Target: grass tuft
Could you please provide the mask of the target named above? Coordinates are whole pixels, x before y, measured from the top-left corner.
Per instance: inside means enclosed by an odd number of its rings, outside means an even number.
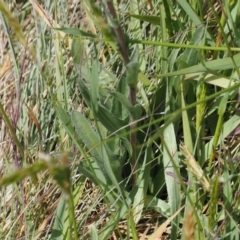
[[[0,1],[0,159],[0,239],[135,239],[169,239],[174,240],[239,239],[239,221],[240,217],[239,200],[240,184],[239,165],[239,82],[240,72],[239,1],[191,1],[147,0],[131,1],[109,0],[95,1],[91,0],[45,1],[38,0],[18,1]]]

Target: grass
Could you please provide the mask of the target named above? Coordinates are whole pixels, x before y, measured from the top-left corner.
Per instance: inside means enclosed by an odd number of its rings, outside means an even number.
[[[0,239],[77,239],[173,239],[197,240],[208,239],[239,239],[239,133],[239,69],[240,65],[239,44],[239,1],[234,1],[184,1],[153,0],[147,1],[82,1],[40,1],[30,0],[17,3],[0,1],[1,55],[0,119],[1,123],[0,180],[1,196]]]

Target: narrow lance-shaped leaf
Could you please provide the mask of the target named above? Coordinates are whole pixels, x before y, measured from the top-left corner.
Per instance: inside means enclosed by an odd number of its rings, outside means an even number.
[[[127,82],[129,86],[135,88],[137,84],[138,80],[139,63],[137,62],[129,62],[127,65]]]
[[[95,59],[92,63],[91,77],[90,82],[90,89],[91,99],[92,109],[94,112],[95,115],[98,111],[98,107],[99,89],[99,68],[98,64],[96,60]]]
[[[121,102],[121,103],[127,110],[132,118],[135,120],[139,119],[140,115],[141,117],[142,111],[141,105],[137,104],[136,106],[132,106],[132,105],[128,98],[124,96],[124,95],[120,93],[115,91],[116,92],[110,91],[112,92],[108,92],[113,96],[117,99],[117,100]]]
[[[61,106],[57,105],[54,106],[56,113],[57,117],[59,118],[63,125],[67,133],[68,133],[72,140],[76,145],[81,152],[82,152],[82,148],[81,143],[76,135],[76,132],[74,128],[73,124],[69,115]]]
[[[64,28],[55,28],[55,30],[58,30],[63,32],[67,34],[69,34],[73,36],[82,37],[86,37],[92,39],[97,39],[98,37],[98,36],[84,31],[77,28],[66,28],[62,27]]]
[[[231,57],[229,57],[227,58],[214,60],[205,62],[204,65],[202,64],[195,65],[191,67],[183,69],[169,73],[159,75],[161,76],[172,76],[183,75],[193,73],[213,71],[223,70],[235,68],[234,67],[233,61]],[[237,67],[240,67],[240,54],[236,54],[233,58],[236,63]]]
[[[83,41],[80,39],[74,39],[72,42],[71,48],[71,52],[73,59],[74,63],[76,66],[80,64],[83,58],[84,50],[83,51],[84,46]]]
[[[138,19],[142,21],[148,22],[155,25],[160,25],[160,17],[158,16],[140,15],[131,14],[130,16],[134,18]]]
[[[87,147],[91,152],[91,154],[94,158],[101,170],[106,173],[103,163],[102,155],[100,147],[100,139],[96,132],[93,130],[89,122],[80,112],[74,111],[72,113],[72,121],[79,136],[86,145]]]
[[[141,218],[143,209],[144,209],[145,205],[145,200],[148,188],[150,175],[150,164],[147,164],[150,162],[151,156],[151,145],[147,147],[147,148],[145,151],[143,164],[142,164],[140,169],[139,170],[140,173],[138,174],[137,185],[136,187],[137,191],[134,197],[133,207],[134,217],[135,223],[138,223]]]

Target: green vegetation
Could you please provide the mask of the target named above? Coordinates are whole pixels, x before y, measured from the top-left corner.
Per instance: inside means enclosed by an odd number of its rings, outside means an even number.
[[[0,58],[0,139],[0,194],[1,203],[0,226],[0,239],[101,239],[150,239],[193,240],[222,239],[239,240],[240,208],[240,162],[238,142],[240,119],[239,106],[240,68],[240,2],[236,0],[209,1],[159,0],[122,1],[118,0],[46,1],[34,0],[5,3],[0,0],[1,53]]]

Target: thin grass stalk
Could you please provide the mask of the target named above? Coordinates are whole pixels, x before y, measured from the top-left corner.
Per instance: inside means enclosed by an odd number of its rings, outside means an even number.
[[[129,43],[136,44],[140,44],[154,46],[163,46],[175,48],[190,49],[194,49],[210,51],[227,51],[230,49],[231,51],[240,52],[240,48],[236,47],[232,47],[228,48],[223,46],[223,47],[212,46],[196,45],[187,44],[173,43],[162,41],[161,42],[157,41],[141,40],[135,39],[131,39],[130,38]]]
[[[70,194],[67,195],[68,201],[69,220],[69,227],[71,234],[69,240],[73,239],[72,238],[72,230],[73,228],[74,235],[73,235],[75,240],[78,240],[79,239],[77,230],[77,226],[75,214],[74,208],[75,210],[73,196],[72,191],[71,189]]]

